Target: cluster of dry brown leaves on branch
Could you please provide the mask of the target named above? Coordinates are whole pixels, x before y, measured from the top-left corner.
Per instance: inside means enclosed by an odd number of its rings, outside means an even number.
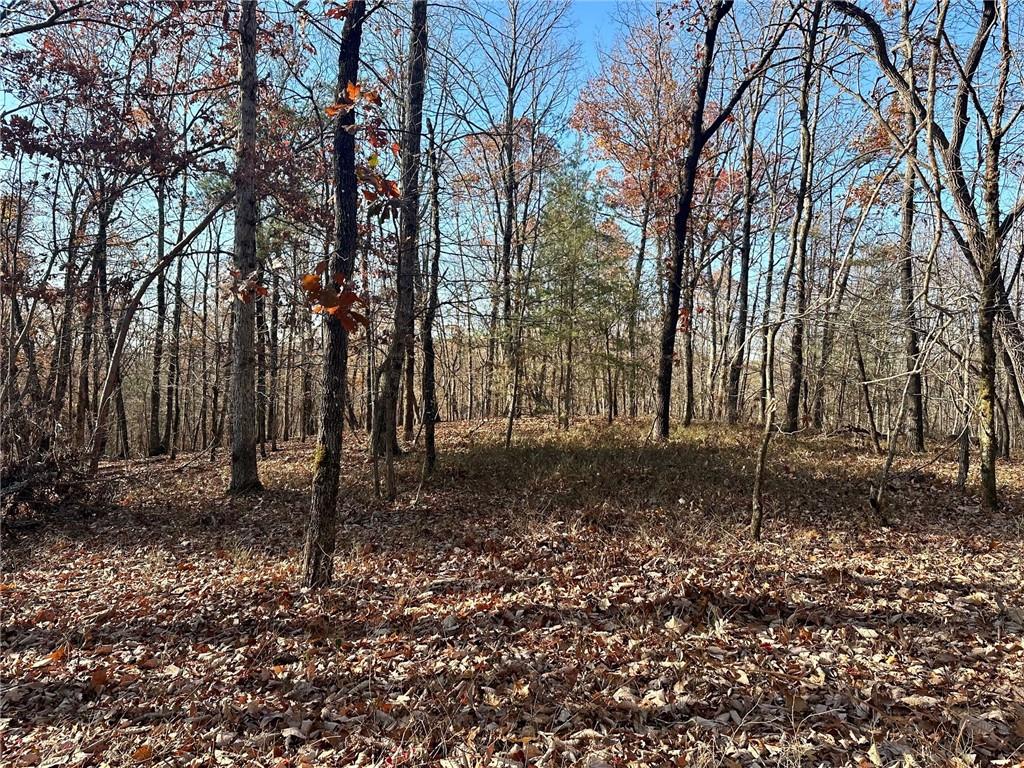
[[[400,462],[402,497],[394,506],[373,500],[368,459],[359,438],[349,438],[336,586],[316,594],[298,588],[297,558],[308,501],[310,447],[292,444],[262,464],[266,494],[225,500],[223,466],[192,460],[108,466],[111,483],[118,483],[119,505],[95,517],[60,519],[6,547],[3,581],[2,752],[4,765],[494,766],[1019,765],[1024,758],[1024,521],[1024,468],[1012,463],[1003,468],[1007,511],[987,518],[954,486],[951,458],[916,457],[899,464],[888,528],[873,520],[864,501],[879,460],[836,439],[779,439],[773,460],[766,542],[752,546],[743,535],[756,433],[697,427],[664,446],[645,442],[641,427],[580,426],[565,436],[527,422],[507,453],[499,445],[498,427],[443,426],[443,467],[416,495],[420,455],[412,452]]]

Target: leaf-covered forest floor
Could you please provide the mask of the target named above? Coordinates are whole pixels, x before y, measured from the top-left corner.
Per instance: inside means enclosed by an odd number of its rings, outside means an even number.
[[[765,540],[754,546],[745,532],[757,431],[696,426],[664,445],[644,441],[642,426],[581,424],[564,436],[540,421],[525,421],[509,452],[500,447],[501,424],[439,426],[439,473],[417,492],[421,453],[399,460],[399,502],[376,501],[363,438],[348,436],[335,586],[315,594],[299,589],[299,556],[308,501],[310,446],[292,442],[260,464],[267,491],[259,496],[225,498],[226,464],[191,458],[111,464],[104,471],[117,503],[95,516],[58,515],[4,547],[1,760],[6,765],[496,766],[787,765],[1020,765],[1024,758],[1024,465],[1001,465],[1005,512],[986,516],[955,486],[955,451],[898,460],[887,527],[874,518],[864,500],[881,462],[861,445],[835,438],[779,438],[773,443]]]

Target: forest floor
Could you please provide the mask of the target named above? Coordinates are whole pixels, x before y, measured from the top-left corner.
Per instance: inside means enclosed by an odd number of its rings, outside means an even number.
[[[299,555],[308,503],[310,445],[289,443],[260,464],[266,493],[226,499],[226,465],[192,457],[110,464],[103,471],[116,503],[96,515],[60,514],[4,547],[0,760],[4,765],[489,766],[1020,765],[1024,759],[1024,464],[1001,464],[1005,511],[982,515],[973,496],[956,491],[954,451],[898,460],[887,526],[874,518],[864,499],[881,463],[862,446],[835,438],[778,438],[773,444],[764,542],[752,545],[745,534],[757,430],[696,426],[664,445],[646,442],[640,425],[581,424],[565,435],[529,419],[518,426],[513,448],[502,450],[499,425],[440,425],[438,475],[417,492],[421,453],[399,460],[399,501],[376,501],[363,439],[348,437],[335,586],[316,593],[299,588]]]

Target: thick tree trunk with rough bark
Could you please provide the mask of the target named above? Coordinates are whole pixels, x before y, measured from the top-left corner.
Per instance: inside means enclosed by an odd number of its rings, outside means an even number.
[[[240,0],[239,37],[240,121],[235,170],[236,204],[233,260],[238,279],[247,280],[257,271],[256,246],[257,207],[255,186],[257,84],[256,63],[257,10],[255,0]],[[229,492],[237,493],[262,489],[257,470],[255,395],[255,309],[253,301],[242,301],[236,295],[234,302],[234,329],[230,394],[231,420],[231,474]]]

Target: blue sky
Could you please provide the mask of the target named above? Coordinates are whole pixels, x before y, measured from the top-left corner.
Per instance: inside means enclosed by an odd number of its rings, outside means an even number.
[[[615,14],[621,4],[616,0],[574,0],[571,10],[574,22],[574,37],[580,42],[582,73],[584,78],[589,77],[596,69],[598,48],[608,49],[614,41],[616,29]]]

